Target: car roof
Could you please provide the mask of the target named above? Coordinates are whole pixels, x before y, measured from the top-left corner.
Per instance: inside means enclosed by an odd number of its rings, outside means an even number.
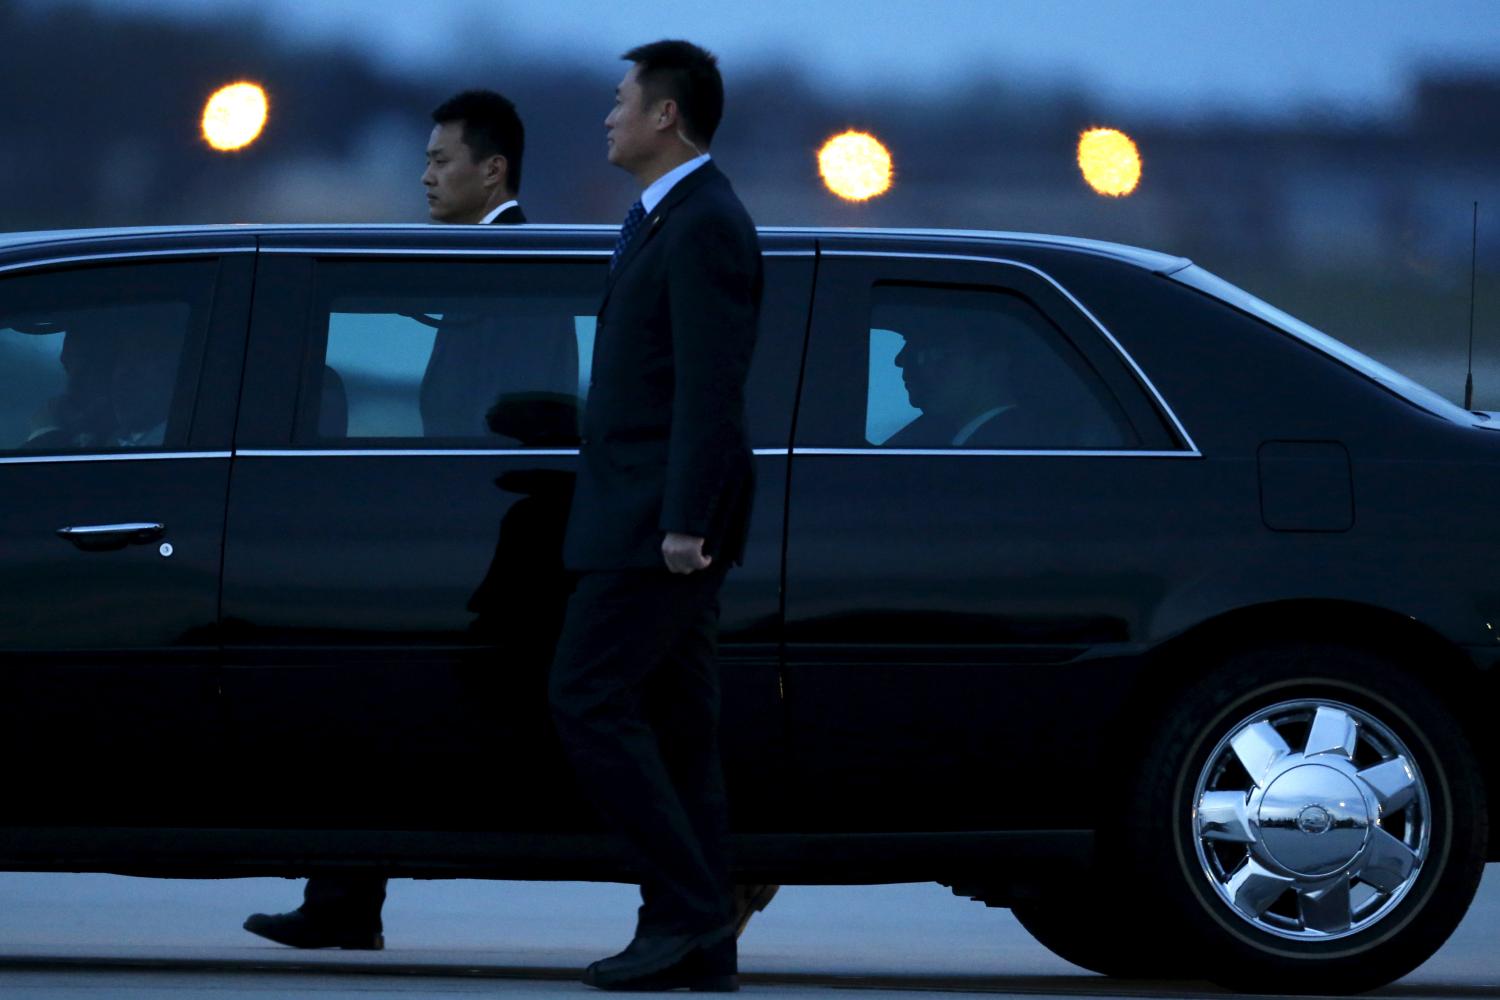
[[[1077,237],[1009,231],[914,228],[764,227],[760,227],[761,233],[784,233],[823,239],[840,239],[882,241],[898,240],[907,245],[930,243],[935,250],[952,249],[958,244],[973,246],[977,244],[1070,250],[1106,257],[1154,271],[1168,273],[1191,265],[1188,258],[1130,245]]]
[[[1068,236],[983,230],[885,228],[787,227],[758,227],[762,237],[773,243],[821,240],[898,243],[905,252],[921,249],[949,253],[1017,247],[1069,250],[1112,259],[1160,273],[1170,273],[1190,265],[1186,258],[1128,245]],[[456,237],[458,231],[480,232],[482,228],[425,224],[236,224],[216,225],[100,228],[0,233],[0,252],[57,248],[70,245],[128,241],[135,243],[153,238],[196,242],[228,239],[245,243],[262,238],[290,237],[302,240],[312,237],[339,238],[341,242],[365,236],[385,235],[410,237],[425,234]],[[618,229],[605,225],[530,225],[505,228],[545,231],[561,236],[570,233],[612,238]]]

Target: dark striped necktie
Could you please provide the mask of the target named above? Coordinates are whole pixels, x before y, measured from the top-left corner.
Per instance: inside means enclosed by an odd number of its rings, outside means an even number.
[[[625,248],[629,245],[637,233],[646,216],[646,212],[641,201],[637,200],[632,205],[622,225],[619,236],[615,245],[610,267],[613,270]]]

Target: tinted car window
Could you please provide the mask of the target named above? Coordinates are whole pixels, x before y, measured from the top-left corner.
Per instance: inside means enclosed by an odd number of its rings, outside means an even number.
[[[160,449],[185,443],[191,412],[196,360],[207,324],[215,269],[212,263],[176,263],[8,276],[0,281],[0,451],[11,453]]]
[[[340,441],[355,445],[415,439],[488,447],[558,447],[575,441],[578,412],[587,394],[600,276],[593,263],[443,262],[328,264],[321,267],[294,437],[300,443]]]
[[[867,385],[863,443],[895,448],[942,449],[1107,449],[1134,446],[1137,440],[1124,414],[1101,379],[1041,310],[1020,294],[990,288],[883,283],[873,288],[869,329]]]

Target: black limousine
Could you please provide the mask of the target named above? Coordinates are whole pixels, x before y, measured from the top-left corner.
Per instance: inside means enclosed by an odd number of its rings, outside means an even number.
[[[739,878],[792,883],[935,881],[1015,915],[1058,955],[1107,974],[1207,977],[1233,987],[1282,992],[1356,992],[1404,975],[1442,944],[1467,909],[1495,840],[1500,589],[1493,498],[1500,494],[1500,418],[1464,410],[1179,257],[1085,240],[1000,233],[763,229],[767,291],[747,402],[759,491],[747,556],[723,588],[724,735]],[[544,680],[569,583],[558,556],[589,379],[596,307],[615,230],[603,227],[270,227],[0,233],[0,740],[10,764],[0,815],[0,868],[174,876],[293,875],[358,865],[397,875],[630,880],[621,853],[581,803],[549,727]]]

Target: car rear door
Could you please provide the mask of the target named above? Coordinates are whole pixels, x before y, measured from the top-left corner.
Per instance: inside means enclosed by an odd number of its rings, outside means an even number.
[[[0,823],[31,826],[201,825],[216,822],[220,730],[216,691],[218,598],[231,434],[248,314],[254,243],[239,239],[208,247],[70,249],[65,258],[0,267],[0,595],[0,746],[11,765]],[[68,853],[61,840],[43,847]]]
[[[1084,826],[1102,799],[1079,788],[1108,740],[1100,722],[1125,686],[1141,623],[1183,551],[1167,539],[1187,525],[1171,498],[1187,496],[1196,451],[1144,379],[1081,305],[1042,271],[1026,263],[929,252],[882,253],[854,238],[824,245],[794,451],[787,557],[787,696],[793,734],[793,763],[810,827],[879,830],[982,830],[1037,823]]]
[[[539,249],[526,233],[485,231],[482,249],[463,233],[464,249],[268,245],[257,286],[251,357],[229,509],[224,606],[227,652],[224,688],[233,739],[242,824],[543,832],[591,828],[551,729],[545,678],[571,581],[560,567],[560,547],[572,490],[578,408],[587,391],[595,312],[608,258],[607,239]],[[745,572],[732,574],[724,595],[726,728],[750,733],[739,772],[761,777],[781,744],[778,674],[781,521],[791,410],[811,282],[811,255],[787,259],[772,296],[791,342],[759,369],[763,459],[760,508]]]

